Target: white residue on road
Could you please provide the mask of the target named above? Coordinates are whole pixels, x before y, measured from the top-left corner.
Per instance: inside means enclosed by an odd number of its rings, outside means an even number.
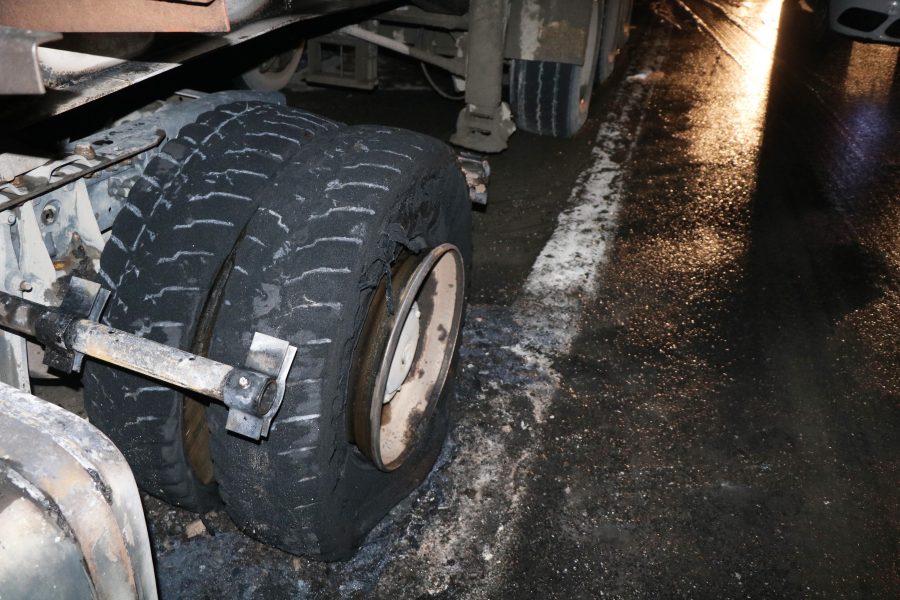
[[[477,597],[489,598],[503,583],[503,569],[520,530],[527,501],[527,478],[541,444],[540,425],[550,416],[559,381],[551,365],[555,359],[566,356],[579,332],[583,306],[597,297],[602,267],[613,235],[622,192],[623,174],[640,130],[643,113],[653,89],[652,82],[623,82],[612,104],[614,111],[598,131],[590,165],[579,177],[570,194],[567,209],[560,214],[556,228],[534,264],[522,292],[512,308],[513,319],[517,325],[517,344],[505,348],[511,361],[519,363],[518,369],[530,374],[527,382],[513,390],[490,391],[490,415],[464,416],[456,428],[459,447],[456,459],[447,467],[446,476],[454,483],[449,492],[448,509],[435,516],[415,549],[396,563],[420,573],[422,593],[440,593],[451,581],[454,572],[465,572],[465,578],[473,578],[472,568],[480,569]],[[659,36],[635,62],[631,73],[659,71],[668,36]],[[505,420],[513,415],[527,433],[525,444],[512,444],[505,438],[512,429]],[[530,418],[520,413],[523,400],[532,407]]]

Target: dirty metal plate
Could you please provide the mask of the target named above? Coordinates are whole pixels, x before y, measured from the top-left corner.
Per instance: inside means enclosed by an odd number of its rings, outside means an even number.
[[[583,64],[592,8],[595,0],[512,0],[510,8],[509,21],[504,53],[506,58],[576,64]]]
[[[74,276],[69,279],[68,288],[60,306],[60,310],[66,312],[95,321],[99,321],[99,316],[111,293],[96,282]]]
[[[0,27],[0,54],[3,58],[4,69],[3,76],[0,80],[0,95],[9,94],[23,94],[27,95],[42,94],[45,90],[37,57],[37,49],[40,44],[60,39],[62,36],[56,33],[37,32],[4,27]],[[0,3],[1,10],[5,3]]]
[[[55,0],[30,0],[26,2],[0,2],[0,23],[16,28],[64,32],[224,32],[231,30],[225,0],[213,0],[207,3],[191,2],[176,2],[165,0],[69,0],[62,2]]]
[[[125,60],[96,72],[68,77],[57,71],[52,84],[47,85],[47,94],[37,98],[24,98],[6,97],[0,104],[0,123],[7,132],[17,131],[42,119],[69,111],[166,72],[170,71],[195,58],[223,48],[236,45],[312,17],[300,15],[292,15],[258,21],[224,35],[195,37],[177,46],[172,46],[145,60]]]
[[[131,472],[123,456],[105,436],[83,419],[43,400],[0,383],[0,481],[0,493],[20,508],[20,519],[5,521],[5,510],[0,515],[0,531],[17,530],[19,535],[5,535],[4,539],[16,539],[11,547],[17,552],[32,551],[41,555],[41,576],[51,580],[64,574],[54,569],[73,565],[71,552],[79,553],[83,572],[98,598],[132,598],[149,599],[157,597],[151,552],[139,494]],[[15,589],[2,580],[6,576],[19,584],[29,575],[24,571],[9,572],[0,568],[0,587],[5,593]],[[31,593],[27,597],[41,597],[39,581],[23,583]],[[70,584],[77,590],[79,573],[68,573],[73,577],[55,583]],[[57,531],[40,530],[34,527],[57,524]],[[60,539],[46,537],[52,533],[61,533]],[[23,493],[13,495],[10,485]],[[61,545],[69,552],[60,555]]]
[[[286,380],[298,349],[286,341],[255,331],[245,363],[246,368],[268,376],[274,379],[276,388],[269,408],[263,416],[252,415],[230,406],[225,429],[253,439],[267,436],[272,422],[282,403],[286,387]]]
[[[136,121],[122,124],[100,135],[95,135],[70,145],[67,149],[71,154],[67,153],[55,160],[49,160],[42,166],[33,170],[26,175],[5,183],[0,180],[0,210],[5,210],[76,181],[147,151],[160,145],[165,138],[165,133],[143,119]],[[90,148],[90,152],[79,150],[78,146]]]
[[[0,459],[0,518],[0,539],[13,542],[0,545],[0,588],[6,598],[56,598],[59,587],[65,589],[72,597],[93,598],[91,580],[83,565],[83,557],[80,549],[65,521],[60,522],[48,507],[50,501],[30,485],[25,477],[8,461]]]
[[[73,275],[69,280],[67,291],[60,306],[60,310],[92,321],[98,322],[104,308],[111,294],[109,290],[102,288],[100,284]],[[66,352],[68,364],[62,370],[69,372],[80,372],[83,364],[84,354],[80,352]],[[48,351],[45,357],[45,363],[59,368],[59,365],[52,363],[52,352]]]
[[[251,342],[251,347],[244,365],[249,369],[277,378],[281,372],[285,360],[291,346],[288,342],[268,335],[256,332]]]
[[[271,0],[242,0],[234,4],[228,18],[230,28],[212,29],[185,26],[174,29],[145,28],[123,29],[118,31],[188,31],[196,33],[215,33],[228,32],[221,35],[192,36],[187,40],[179,38],[177,45],[170,45],[141,60],[126,60],[94,72],[67,75],[67,70],[54,69],[55,79],[52,85],[47,85],[47,93],[38,98],[6,97],[0,104],[0,124],[6,133],[14,132],[46,118],[66,112],[173,69],[190,60],[222,48],[229,47],[299,22],[353,9],[375,9],[382,5],[389,8],[393,4],[379,0],[333,0],[293,3]],[[6,15],[32,11],[36,5],[58,7],[96,2],[104,6],[114,3],[118,13],[128,13],[124,6],[131,3],[165,5],[176,4],[159,0],[80,0],[74,3],[57,3],[53,0],[38,0],[30,3],[0,2],[0,23],[7,25],[14,23]],[[88,27],[54,28],[49,22],[43,29],[58,31],[105,31]],[[221,2],[217,0],[208,6],[196,4],[182,4],[180,10],[207,10]],[[240,27],[231,32],[230,27]]]

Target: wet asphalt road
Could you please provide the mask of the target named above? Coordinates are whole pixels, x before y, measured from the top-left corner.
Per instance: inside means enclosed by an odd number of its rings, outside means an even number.
[[[435,470],[422,488],[392,512],[350,562],[326,564],[291,557],[245,538],[221,515],[207,519],[215,534],[186,538],[183,527],[194,518],[148,499],[163,598],[525,598],[797,598],[897,598],[900,594],[898,523],[900,264],[900,166],[895,140],[900,132],[900,67],[897,48],[837,40],[817,47],[811,39],[809,17],[796,2],[725,2],[688,1],[673,13],[680,30],[640,8],[625,72],[599,94],[586,130],[573,140],[548,140],[517,132],[508,152],[495,158],[490,206],[475,216],[476,262],[452,435]],[[375,93],[298,90],[289,102],[346,121],[400,125],[447,138],[459,105],[437,98],[413,76]]]

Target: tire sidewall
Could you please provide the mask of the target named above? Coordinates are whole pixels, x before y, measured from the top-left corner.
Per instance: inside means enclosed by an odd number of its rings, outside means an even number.
[[[323,522],[337,524],[331,535],[320,537],[321,557],[330,560],[344,558],[366,532],[379,521],[384,513],[414,489],[425,478],[439,456],[447,435],[451,404],[455,395],[455,378],[459,353],[458,340],[445,383],[436,402],[432,416],[417,433],[416,449],[412,451],[399,468],[389,472],[379,471],[358,449],[351,440],[347,429],[336,430],[335,445],[344,452],[334,454],[335,459],[328,470],[336,475],[334,483],[335,497],[345,499],[345,504],[331,503],[326,514],[322,515]],[[427,231],[425,242],[429,249],[447,241],[457,246],[463,255],[467,281],[470,270],[471,253],[468,229],[463,230],[464,224],[451,228],[445,205]],[[347,351],[333,358],[329,368],[342,372],[329,375],[338,377],[340,396],[333,409],[338,421],[348,422],[349,380],[345,367],[352,359],[352,351]],[[383,228],[398,223],[408,230],[414,226],[416,210],[403,210],[384,219]],[[348,337],[354,340],[351,350],[359,343],[362,320],[358,319]],[[363,319],[374,294],[370,291],[360,298]],[[374,265],[359,281],[371,281],[380,265]],[[347,510],[355,510],[358,517],[354,520],[346,520]],[[394,251],[399,253],[403,245],[395,245]]]

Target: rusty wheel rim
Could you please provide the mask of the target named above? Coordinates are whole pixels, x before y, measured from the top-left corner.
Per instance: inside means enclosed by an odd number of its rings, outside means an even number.
[[[393,314],[390,310],[385,277],[376,290],[362,330],[362,336],[354,360],[351,417],[351,436],[359,449],[379,470],[392,471],[399,467],[418,445],[443,391],[457,346],[464,302],[464,268],[460,250],[451,244],[443,244],[420,256],[403,255],[392,270],[391,281]]]

